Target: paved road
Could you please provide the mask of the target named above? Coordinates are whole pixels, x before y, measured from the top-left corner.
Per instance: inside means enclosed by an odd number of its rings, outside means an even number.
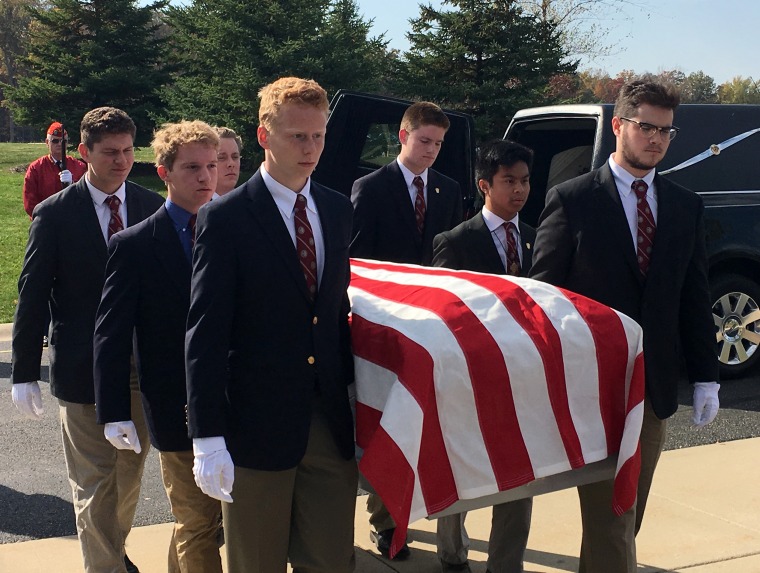
[[[0,342],[0,543],[4,543],[66,535],[72,535],[76,533],[61,445],[55,401],[50,397],[47,384],[42,384],[43,398],[46,409],[43,422],[26,421],[17,414],[11,402],[9,378],[10,374],[10,342]],[[724,382],[721,392],[722,409],[718,419],[704,430],[694,430],[690,424],[691,390],[685,385],[680,394],[680,408],[671,420],[666,448],[672,449],[760,436],[760,377]],[[171,517],[159,473],[157,452],[153,451],[148,456],[136,521],[137,526],[167,522]],[[47,379],[47,357],[45,352],[45,367],[42,378]]]

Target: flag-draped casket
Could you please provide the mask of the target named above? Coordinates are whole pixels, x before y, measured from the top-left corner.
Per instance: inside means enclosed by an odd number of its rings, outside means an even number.
[[[384,502],[398,525],[391,550],[394,554],[405,538],[408,523],[443,511],[457,501],[483,498],[616,456],[614,510],[620,514],[634,504],[639,468],[638,441],[643,413],[644,382],[641,329],[631,318],[587,298],[532,279],[351,259],[352,336],[357,392],[356,421],[357,446],[364,449],[359,468]]]

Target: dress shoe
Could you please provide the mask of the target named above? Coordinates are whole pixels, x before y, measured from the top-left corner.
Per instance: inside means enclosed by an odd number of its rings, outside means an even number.
[[[442,573],[454,572],[471,573],[471,571],[468,560],[462,563],[455,564],[441,560],[441,569]]]
[[[140,573],[138,567],[132,563],[128,556],[125,553],[124,560],[124,561],[127,573]]]
[[[391,528],[378,532],[370,531],[370,539],[376,546],[379,552],[385,557],[390,559],[389,552],[395,528]],[[404,544],[393,558],[393,560],[406,560],[410,555],[410,550],[407,544],[405,542]]]

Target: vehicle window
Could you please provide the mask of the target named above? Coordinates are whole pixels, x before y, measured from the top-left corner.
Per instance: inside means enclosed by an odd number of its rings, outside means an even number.
[[[363,167],[370,167],[379,168],[389,163],[394,160],[400,151],[400,144],[398,138],[398,133],[400,128],[400,124],[375,123],[370,125],[360,157],[360,165]]]

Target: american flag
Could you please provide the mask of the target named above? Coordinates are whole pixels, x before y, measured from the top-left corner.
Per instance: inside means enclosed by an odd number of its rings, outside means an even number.
[[[351,259],[352,336],[357,392],[356,423],[357,445],[364,450],[359,467],[398,524],[391,549],[392,556],[403,544],[409,523],[444,510],[458,500],[476,499],[617,455],[613,510],[620,515],[634,504],[640,464],[638,442],[643,414],[644,378],[641,329],[631,318],[587,298],[532,279]]]

